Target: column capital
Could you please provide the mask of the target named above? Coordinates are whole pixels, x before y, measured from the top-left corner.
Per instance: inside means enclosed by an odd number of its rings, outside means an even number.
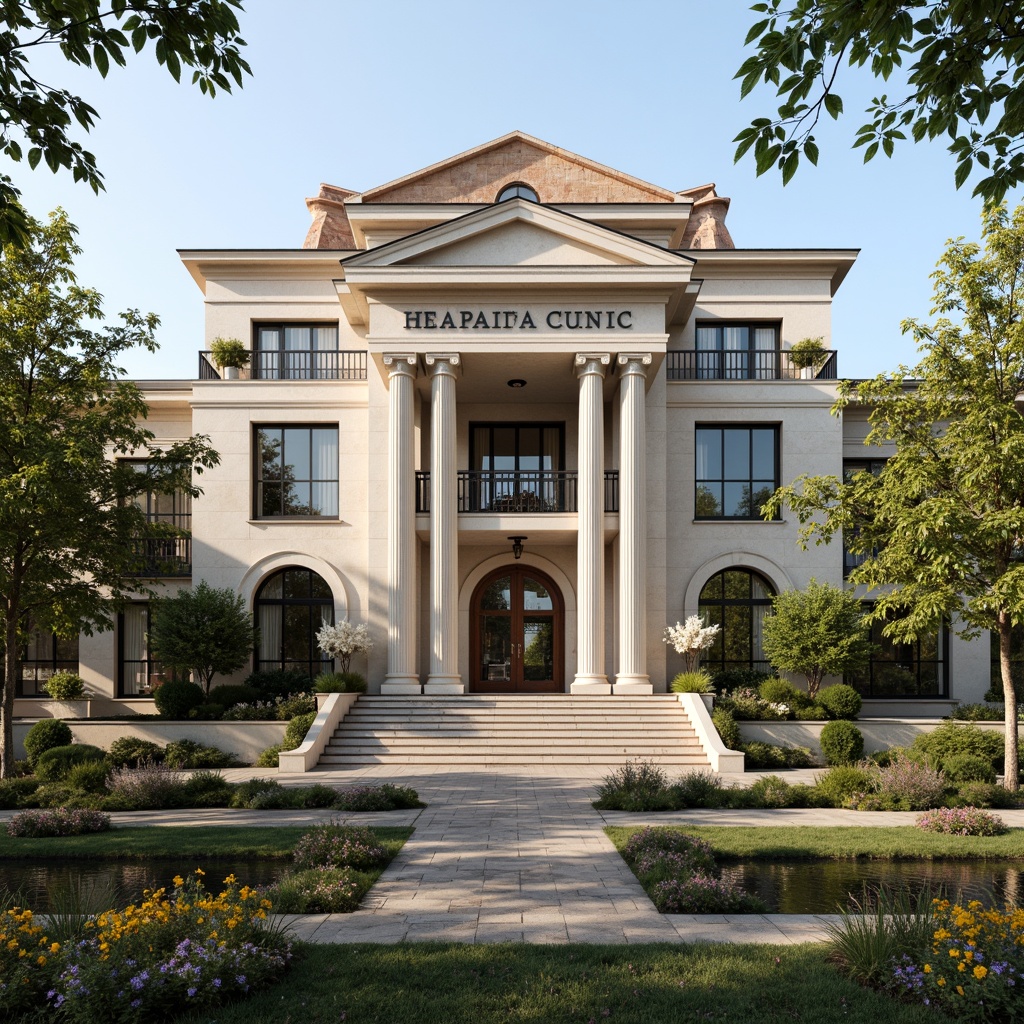
[[[577,377],[592,375],[605,376],[605,369],[611,363],[611,354],[606,352],[581,352],[574,355],[574,366]]]
[[[652,364],[653,358],[652,353],[619,353],[616,358],[616,363],[619,368],[620,377],[628,375],[638,375],[646,378],[646,368]]]
[[[405,376],[415,378],[417,374],[418,358],[415,353],[385,353],[382,357],[383,364],[388,370],[388,377]]]
[[[456,378],[461,374],[461,357],[459,353],[427,353],[424,357],[424,362],[431,376],[447,375]]]

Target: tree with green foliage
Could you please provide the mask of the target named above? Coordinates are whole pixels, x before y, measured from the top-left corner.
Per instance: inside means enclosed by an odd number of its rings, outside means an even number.
[[[861,668],[868,662],[872,648],[869,635],[870,629],[859,601],[849,592],[827,583],[821,584],[812,578],[805,589],[782,591],[773,598],[772,612],[765,620],[763,630],[763,650],[774,669],[803,675],[807,682],[808,695],[812,700],[816,698],[823,678],[828,675],[838,675]]]
[[[71,129],[73,121],[88,133],[99,115],[81,96],[39,80],[33,72],[32,55],[56,46],[69,63],[94,69],[105,78],[112,63],[125,67],[128,54],[142,52],[151,42],[157,62],[166,68],[175,81],[180,81],[183,66],[192,69],[192,83],[212,97],[218,89],[228,92],[251,70],[240,52],[246,42],[240,37],[236,11],[243,9],[239,0],[84,0],[17,0],[0,4],[0,151],[15,163],[25,158],[33,169],[42,161],[55,173],[62,168],[72,171],[74,181],[84,181],[97,193],[104,185],[93,154],[72,138]],[[28,244],[32,227],[19,203],[20,193],[9,175],[0,173],[0,243]]]
[[[880,151],[890,158],[898,141],[946,138],[956,160],[955,185],[959,189],[977,166],[988,173],[975,184],[974,195],[996,204],[1024,178],[1024,13],[1020,5],[994,0],[767,0],[750,7],[759,16],[745,38],[757,48],[738,70],[743,98],[762,82],[776,86],[778,106],[775,116],[755,118],[737,137],[736,161],[753,148],[758,176],[777,166],[786,185],[796,172],[801,155],[816,165],[819,153],[814,131],[823,112],[837,120],[845,111],[838,89],[841,69],[870,67],[870,74],[886,83],[894,73],[900,84],[896,95],[874,97],[866,112],[870,120],[857,130],[854,147],[864,147],[865,163]]]
[[[147,406],[136,385],[120,380],[119,354],[139,344],[153,352],[157,317],[133,310],[120,314],[121,324],[91,331],[89,322],[103,319],[100,294],[76,283],[72,262],[79,253],[74,228],[59,210],[46,226],[29,220],[31,243],[26,247],[5,246],[0,257],[0,620],[4,657],[3,698],[0,704],[0,778],[13,772],[12,720],[20,654],[30,621],[37,630],[68,636],[112,626],[112,611],[127,598],[150,593],[143,580],[145,543],[157,530],[133,498],[146,492],[199,494],[191,478],[219,461],[205,439],[199,435],[161,450],[144,424]],[[145,470],[121,457],[145,450]]]
[[[214,589],[203,580],[192,590],[181,589],[175,597],[161,600],[154,604],[149,634],[151,654],[162,664],[177,671],[191,672],[195,681],[201,683],[208,697],[213,677],[218,674],[229,674],[245,666],[255,643],[253,623],[242,597],[229,589]]]
[[[800,518],[802,543],[827,541],[842,531],[847,548],[865,559],[848,577],[877,595],[868,619],[884,624],[883,635],[904,643],[936,631],[946,621],[961,636],[972,638],[989,629],[998,639],[1005,714],[1005,786],[1012,791],[1018,788],[1017,699],[1011,674],[1011,629],[1024,622],[1024,417],[1018,404],[1024,385],[1024,206],[1011,215],[999,207],[983,214],[983,243],[951,240],[934,274],[934,325],[908,319],[901,326],[917,340],[922,357],[917,366],[857,384],[842,382],[834,413],[854,404],[868,408],[871,427],[865,443],[893,453],[877,476],[863,470],[846,482],[833,477],[803,477],[776,492],[766,511],[774,513],[787,503]]]

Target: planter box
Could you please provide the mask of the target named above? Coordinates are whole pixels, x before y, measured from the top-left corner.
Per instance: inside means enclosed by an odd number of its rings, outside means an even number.
[[[47,700],[42,702],[42,710],[53,718],[64,719],[89,719],[91,699],[60,700]]]

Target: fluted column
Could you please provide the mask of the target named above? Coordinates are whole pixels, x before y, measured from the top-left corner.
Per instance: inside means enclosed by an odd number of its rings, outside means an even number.
[[[396,694],[419,693],[421,689],[416,664],[415,467],[414,458],[414,380],[416,375],[417,357],[411,353],[384,354],[383,361],[388,371],[389,387],[388,518],[388,665],[381,692]]]
[[[578,353],[575,358],[576,373],[579,379],[577,618],[577,669],[571,692],[610,693],[610,688],[604,666],[605,622],[605,588],[603,520],[604,514],[604,415],[603,382],[610,357],[609,353]]]
[[[424,688],[425,693],[463,693],[464,686],[458,667],[458,594],[457,575],[458,553],[456,437],[456,382],[460,359],[458,353],[426,354],[425,359],[431,378],[430,579],[431,606],[430,613],[431,650],[429,675]]]
[[[646,668],[647,623],[646,616],[647,527],[646,520],[646,369],[653,360],[649,354],[618,354],[617,361],[620,371],[619,394],[620,418],[619,500],[618,647],[619,666],[613,689],[616,693],[649,693],[653,690]]]

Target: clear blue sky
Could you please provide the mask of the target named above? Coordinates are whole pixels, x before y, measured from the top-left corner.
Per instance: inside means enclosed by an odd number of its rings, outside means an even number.
[[[81,228],[80,281],[103,292],[108,316],[130,306],[159,314],[159,354],[133,353],[124,362],[132,378],[191,378],[202,341],[203,297],[176,257],[176,248],[299,247],[310,222],[304,203],[322,181],[362,191],[517,128],[675,191],[711,181],[733,202],[727,222],[738,247],[858,247],[863,253],[835,300],[833,338],[842,375],[868,376],[915,359],[914,347],[898,330],[903,317],[929,318],[930,274],[949,236],[978,236],[980,203],[953,187],[953,159],[942,144],[905,144],[892,159],[865,164],[849,146],[869,98],[884,90],[871,77],[850,75],[841,89],[848,116],[819,126],[820,166],[803,166],[786,189],[774,173],[756,179],[752,160],[733,165],[733,136],[754,117],[773,113],[771,91],[740,102],[734,72],[744,58],[743,38],[754,18],[745,0],[521,0],[512,5],[466,0],[248,0],[241,24],[254,74],[242,90],[210,100],[188,85],[176,85],[147,53],[104,80],[45,55],[38,65],[48,81],[80,91],[99,111],[100,123],[85,141],[106,177],[107,191],[98,197],[64,173],[13,168],[29,211],[40,217],[59,204]]]

